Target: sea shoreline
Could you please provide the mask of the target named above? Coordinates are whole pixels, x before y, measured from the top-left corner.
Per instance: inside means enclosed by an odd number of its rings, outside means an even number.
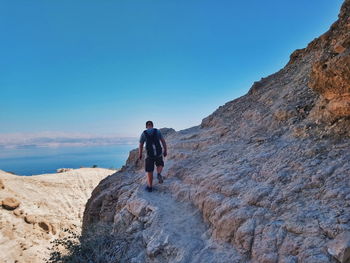
[[[24,177],[28,176],[32,177],[32,176],[51,175],[61,174],[72,171],[82,169],[101,169],[114,171],[116,172],[120,170],[120,168],[114,168],[100,167],[96,166],[96,167],[93,166],[89,167],[85,166],[81,166],[77,168],[60,168],[56,169],[56,171],[46,173],[27,175],[19,174],[13,173],[15,172],[7,171],[5,170],[0,168],[0,171],[6,173],[6,174],[10,174],[16,176],[24,176]]]
[[[57,173],[57,169],[66,168],[76,169],[85,167],[87,168],[96,167],[108,169],[118,169],[124,165],[130,152],[136,145],[124,144],[126,145],[115,145],[86,147],[62,147],[53,149],[51,148],[41,148],[26,150],[15,149],[2,154],[0,157],[0,169],[17,175],[26,176],[31,176],[40,174]]]

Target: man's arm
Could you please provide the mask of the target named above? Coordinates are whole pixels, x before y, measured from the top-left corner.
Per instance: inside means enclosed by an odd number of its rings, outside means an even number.
[[[165,138],[162,138],[160,139],[164,150],[163,154],[165,158],[167,155],[167,145],[164,139]]]
[[[140,161],[142,159],[143,147],[144,144],[146,139],[144,133],[142,133],[140,137],[139,144],[139,157]]]
[[[139,145],[139,157],[140,161],[142,159],[143,145],[145,144],[140,142]]]

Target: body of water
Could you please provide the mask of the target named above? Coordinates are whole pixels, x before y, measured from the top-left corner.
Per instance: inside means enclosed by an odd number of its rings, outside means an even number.
[[[137,145],[125,144],[127,145],[117,144],[119,145],[97,146],[69,147],[59,147],[55,148],[49,147],[41,147],[8,149],[4,148],[0,149],[0,169],[20,175],[33,175],[47,173],[55,173],[57,168],[70,168],[91,167],[95,165],[102,168],[120,168],[124,165],[130,150],[137,147]]]

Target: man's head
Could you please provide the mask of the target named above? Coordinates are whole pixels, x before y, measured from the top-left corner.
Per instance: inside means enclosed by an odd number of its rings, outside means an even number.
[[[149,128],[153,128],[153,122],[152,121],[148,121],[147,120],[146,125],[147,130]]]

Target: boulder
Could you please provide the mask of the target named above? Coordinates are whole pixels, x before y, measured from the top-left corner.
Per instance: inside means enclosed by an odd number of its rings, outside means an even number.
[[[335,257],[338,261],[342,263],[346,263],[350,262],[350,232],[344,232],[340,234],[333,240],[328,244],[328,253]]]
[[[18,206],[19,208],[20,203],[17,199],[10,197],[12,198],[5,198],[2,202],[2,207],[5,209],[9,210],[13,210],[17,208]]]
[[[17,209],[16,208],[13,212],[14,215],[20,217],[22,214],[23,216],[24,211],[23,213],[23,210]]]
[[[37,221],[37,217],[33,215],[27,215],[24,217],[24,221],[29,224],[35,224]]]
[[[40,221],[38,224],[40,228],[44,230],[45,232],[49,233],[51,230],[51,225],[45,221]]]

